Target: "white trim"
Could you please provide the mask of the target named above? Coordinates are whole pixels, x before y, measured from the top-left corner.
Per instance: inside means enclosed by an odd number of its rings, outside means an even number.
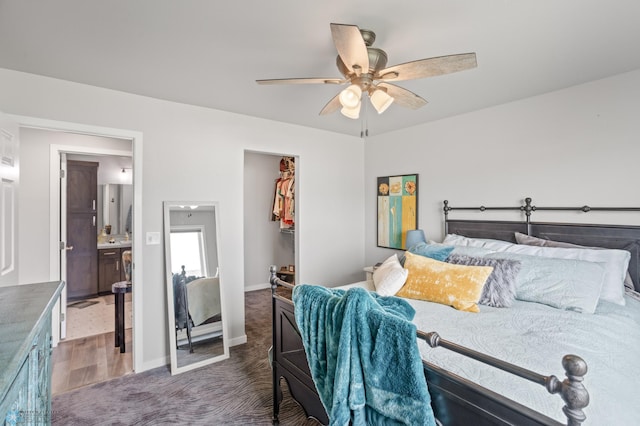
[[[262,283],[260,284],[256,284],[249,286],[245,287],[244,291],[247,292],[253,291],[266,289],[271,287],[272,286],[268,283]]]
[[[145,362],[143,364],[140,370],[136,370],[140,372],[145,371],[161,367],[165,367],[170,364],[170,359],[169,355],[164,357],[156,358],[156,359]]]
[[[142,305],[144,285],[142,276],[143,268],[143,255],[142,246],[143,238],[142,213],[143,207],[142,198],[143,170],[142,166],[143,142],[143,133],[136,131],[119,129],[31,117],[7,114],[22,127],[63,131],[65,132],[132,140],[133,156],[133,182],[134,186],[133,209],[133,217],[134,237],[132,243],[132,258],[133,274],[132,279],[136,284],[135,289],[132,293],[133,313],[133,372],[140,372],[148,370],[150,365],[155,365],[155,362],[149,363],[143,363],[143,336]],[[50,203],[56,202],[56,206],[50,210],[51,232],[57,234],[53,238],[55,245],[51,249],[59,250],[57,233],[58,223],[53,217],[60,215],[57,213],[53,214],[57,209],[57,199],[50,201]],[[49,257],[57,260],[51,260],[50,275],[50,280],[59,280],[60,275],[59,268],[58,253]],[[71,152],[78,151],[80,147],[70,147]],[[87,152],[91,149],[83,148],[81,152]],[[122,152],[117,150],[103,150],[111,152]],[[59,165],[51,168],[57,172]],[[128,151],[126,155],[132,155]]]
[[[246,334],[235,338],[229,339],[229,347],[231,347],[247,343],[247,338]]]

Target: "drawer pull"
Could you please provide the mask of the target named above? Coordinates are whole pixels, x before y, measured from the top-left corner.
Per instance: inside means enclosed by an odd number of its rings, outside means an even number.
[[[117,253],[115,252],[105,252],[107,253],[103,253],[103,255],[114,255]]]

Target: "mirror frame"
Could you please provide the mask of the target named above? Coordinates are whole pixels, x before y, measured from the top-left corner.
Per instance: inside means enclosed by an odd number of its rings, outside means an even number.
[[[168,329],[169,341],[169,350],[171,361],[171,374],[173,375],[192,370],[207,365],[224,360],[229,358],[229,346],[228,319],[223,277],[223,269],[220,265],[220,227],[219,222],[220,210],[219,203],[215,201],[166,201],[163,203],[164,217],[164,232],[165,266]],[[184,206],[200,206],[213,207],[214,213],[214,222],[216,230],[216,235],[215,239],[218,258],[218,273],[220,293],[221,313],[224,353],[207,359],[183,366],[178,366],[177,357],[175,326],[173,287],[173,273],[171,270],[171,258],[170,235],[171,230],[170,213],[174,208]],[[211,264],[206,266],[210,273],[213,268]]]

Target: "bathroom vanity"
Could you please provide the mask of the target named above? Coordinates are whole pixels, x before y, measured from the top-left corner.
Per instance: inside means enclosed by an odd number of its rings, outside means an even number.
[[[127,242],[122,242],[111,244],[107,243],[98,245],[98,294],[112,294],[112,284],[125,280],[125,273],[122,260],[122,251],[131,250],[131,241]]]

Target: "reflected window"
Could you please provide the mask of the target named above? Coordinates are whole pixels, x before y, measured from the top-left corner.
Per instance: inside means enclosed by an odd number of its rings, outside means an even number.
[[[172,229],[170,233],[171,269],[172,273],[180,273],[182,270],[182,266],[185,266],[185,272],[187,276],[193,276],[200,277],[207,276],[207,271],[204,238],[204,229],[195,227],[197,228],[188,228]]]

